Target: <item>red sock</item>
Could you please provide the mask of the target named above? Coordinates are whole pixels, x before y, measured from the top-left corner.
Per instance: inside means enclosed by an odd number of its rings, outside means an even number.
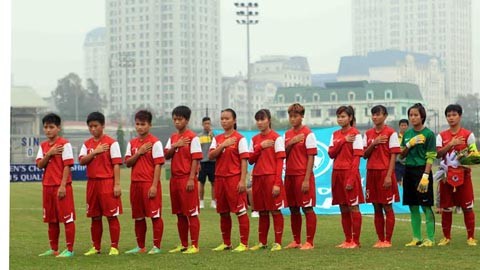
[[[240,238],[240,242],[245,245],[248,246],[249,232],[249,225],[250,227],[248,215],[246,212],[244,214],[237,216],[239,225]]]
[[[179,237],[181,241],[181,245],[184,247],[188,247],[188,230],[189,228],[188,219],[185,215],[179,214],[177,216],[177,227],[179,235]]]
[[[464,221],[467,231],[467,237],[470,238],[474,238],[475,228],[475,214],[473,210],[471,209],[463,209],[464,217]]]
[[[301,235],[302,221],[302,217],[300,213],[300,212],[293,213],[292,211],[290,218],[291,220],[291,228],[293,236],[294,241],[298,244],[301,244]]]
[[[360,239],[361,228],[362,222],[362,216],[360,212],[358,211],[353,211],[351,212],[352,222],[353,240],[355,243],[359,245],[360,243],[359,239]]]
[[[231,244],[231,237],[232,221],[231,217],[229,213],[225,214],[227,215],[221,215],[220,218],[220,226],[222,235],[223,243],[228,246],[232,245]]]
[[[284,218],[280,211],[279,213],[272,213],[273,222],[274,227],[275,243],[282,244],[282,239],[284,227]]]
[[[200,228],[200,224],[198,216],[189,216],[188,219],[190,230],[190,234],[192,245],[198,248],[199,234]]]
[[[261,213],[260,211],[259,222],[259,231],[258,229],[259,237],[259,242],[264,245],[268,244],[267,243],[268,234],[270,223],[269,213],[265,211],[266,212],[262,211]]]
[[[74,243],[75,237],[75,223],[73,222],[68,222],[70,223],[65,223],[65,229],[66,243],[68,251],[72,252],[73,250]]]
[[[305,213],[306,221],[306,241],[312,245],[313,247],[314,238],[316,231],[317,221],[317,217],[314,211],[313,210]]]
[[[60,232],[59,223],[48,223],[48,234],[50,246],[52,250],[57,251],[58,251],[58,247],[59,237]]]
[[[111,243],[111,247],[119,249],[118,248],[118,246],[120,234],[120,224],[118,219],[115,215],[115,217],[110,217],[108,218],[109,228]]]
[[[160,217],[156,218],[152,218],[153,234],[153,245],[158,248],[161,248],[161,242],[163,235],[164,226],[163,219]]]
[[[352,238],[352,221],[351,212],[349,211],[347,212],[342,212],[341,215],[341,219],[342,227],[344,232],[345,238],[345,242],[351,242]]]
[[[147,227],[145,219],[140,219],[142,220],[135,220],[135,233],[137,242],[137,246],[140,248],[145,248],[145,239],[146,235]]]
[[[394,229],[395,223],[395,216],[393,208],[392,209],[386,210],[385,211],[386,220],[385,223],[386,236],[385,239],[386,241],[391,242],[392,237]]]
[[[385,241],[385,219],[384,217],[382,208],[378,207],[379,208],[378,210],[380,211],[375,211],[374,214],[374,223],[377,236],[380,241]]]
[[[452,218],[453,214],[452,211],[445,211],[445,209],[444,209],[441,214],[442,220],[441,219],[442,229],[443,233],[445,238],[450,239],[451,239],[451,234]]]
[[[91,225],[91,234],[93,245],[97,251],[101,249],[101,240],[103,232],[103,227],[102,218],[100,217],[99,219],[95,218],[96,219],[92,218]]]

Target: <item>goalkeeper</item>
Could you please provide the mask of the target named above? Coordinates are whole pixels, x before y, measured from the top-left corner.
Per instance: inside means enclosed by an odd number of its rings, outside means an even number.
[[[465,225],[467,232],[467,245],[472,246],[478,245],[474,237],[475,225],[475,215],[473,210],[474,196],[470,168],[461,166],[458,159],[460,155],[469,155],[470,159],[479,155],[475,143],[475,137],[473,133],[461,127],[462,107],[456,103],[446,106],[445,115],[450,128],[441,132],[437,137],[437,157],[442,159],[442,163],[446,165],[446,176],[443,180],[439,182],[440,194],[440,206],[442,209],[442,227],[444,238],[437,244],[440,246],[445,246],[449,244],[451,240],[452,212],[455,206],[461,207],[463,211]]]
[[[413,240],[405,245],[409,246],[431,247],[434,245],[435,223],[434,214],[432,208],[434,202],[433,197],[433,179],[431,171],[432,165],[437,155],[435,145],[435,135],[430,129],[424,126],[426,115],[426,110],[419,102],[408,109],[408,115],[412,128],[406,131],[403,137],[401,144],[403,150],[400,156],[406,158],[405,163],[406,167],[403,185],[403,205],[408,205],[411,213],[411,225],[413,233]],[[425,214],[426,220],[427,238],[422,240],[420,206]]]

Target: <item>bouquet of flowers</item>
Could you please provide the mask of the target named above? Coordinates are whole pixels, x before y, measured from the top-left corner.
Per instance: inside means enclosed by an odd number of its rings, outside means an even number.
[[[480,165],[480,152],[476,151],[471,151],[470,153],[468,148],[466,148],[464,149],[455,153],[460,164],[460,165],[465,166]]]

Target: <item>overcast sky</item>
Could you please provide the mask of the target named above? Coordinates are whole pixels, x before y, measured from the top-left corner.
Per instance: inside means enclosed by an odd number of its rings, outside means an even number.
[[[83,79],[83,54],[82,45],[87,32],[99,26],[105,26],[105,5],[103,0],[48,0],[44,1],[14,0],[12,4],[12,64],[13,82],[17,85],[31,85],[42,95],[47,96],[56,86],[57,80],[71,72],[78,73]],[[333,73],[337,71],[340,57],[352,54],[351,28],[351,0],[296,0],[259,0],[259,24],[251,27],[251,62],[258,60],[261,55],[272,54],[307,56],[312,73]],[[232,0],[221,0],[221,27],[222,71],[224,75],[234,75],[239,72],[246,73],[246,41],[245,26],[236,24],[235,8]],[[474,88],[480,93],[480,1],[473,0],[472,20],[474,71]]]

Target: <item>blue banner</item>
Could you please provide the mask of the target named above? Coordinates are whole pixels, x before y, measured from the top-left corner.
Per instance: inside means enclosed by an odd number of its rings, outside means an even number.
[[[338,127],[334,127],[330,128],[313,128],[312,131],[315,135],[317,140],[317,155],[314,161],[314,170],[316,190],[317,191],[316,198],[315,213],[320,214],[339,214],[341,209],[336,205],[332,205],[331,182],[331,177],[333,165],[333,161],[328,155],[328,147],[332,133],[338,129]],[[360,162],[360,174],[362,178],[362,186],[365,193],[366,181],[366,160],[362,158]],[[400,202],[392,204],[396,213],[409,213],[408,206],[403,206]],[[373,214],[374,210],[372,204],[368,203],[360,205],[361,212],[367,214]],[[258,131],[238,131],[244,136],[245,136],[249,144],[252,137],[258,133]],[[400,198],[402,198],[403,189],[399,186]],[[285,134],[285,130],[276,130],[281,135]],[[219,134],[223,133],[223,130],[215,130],[214,133]],[[254,167],[250,164],[247,170],[251,171]],[[290,213],[287,208],[282,211],[286,214]]]
[[[10,182],[25,182],[38,181],[42,181],[43,173],[43,169],[39,169],[35,164],[10,164]],[[71,168],[72,176],[72,180],[87,180],[86,173],[86,167],[78,164],[74,164]]]

